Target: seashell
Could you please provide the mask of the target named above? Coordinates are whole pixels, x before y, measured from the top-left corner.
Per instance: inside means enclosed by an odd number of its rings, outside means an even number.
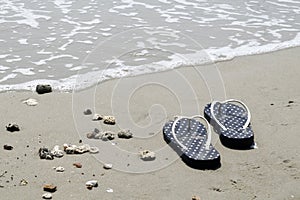
[[[77,168],[82,168],[82,164],[78,162],[74,163],[73,162],[73,166],[75,166]]]
[[[45,83],[44,85],[40,84],[36,86],[36,92],[39,94],[49,93],[52,92],[52,89],[50,85],[48,84],[46,85]]]
[[[98,181],[96,180],[91,180],[86,182],[86,186],[88,189],[92,189],[94,187],[98,187]]]
[[[81,154],[89,151],[90,150],[90,146],[88,144],[84,144],[84,145],[79,146],[75,148],[75,153]]]
[[[102,121],[106,124],[113,125],[117,122],[114,121],[116,121],[114,116],[104,116],[103,119],[105,121]]]
[[[106,169],[112,169],[113,165],[111,164],[105,163],[107,164],[104,164],[103,168]]]
[[[84,115],[91,115],[92,113],[91,109],[86,109],[83,111]]]
[[[112,140],[116,137],[114,136],[115,134],[113,132],[109,131],[106,131],[102,133],[102,135],[101,139],[104,141]]]
[[[72,145],[65,143],[64,142],[63,147],[65,152],[66,148],[70,147]]]
[[[46,193],[42,195],[42,198],[45,199],[52,199],[52,194],[50,193]]]
[[[59,145],[55,145],[52,151],[51,152],[53,155],[54,156],[59,158],[64,156],[64,155],[63,151],[59,149]]]
[[[145,151],[141,151],[140,154],[141,159],[145,161],[150,161],[155,159],[156,158],[155,153],[148,150],[143,150]]]
[[[13,148],[13,146],[5,144],[3,147],[5,150],[12,150]]]
[[[38,105],[38,103],[36,99],[28,98],[30,99],[27,99],[21,102],[28,105],[29,106],[34,106]]]
[[[105,190],[107,191],[105,192],[112,193],[113,191],[113,189],[109,188]]]
[[[28,183],[29,182],[24,179],[21,179],[20,183],[18,184],[21,186],[26,186]]]
[[[101,139],[103,135],[102,133],[97,133],[96,136],[95,134],[93,138],[96,139]]]
[[[39,151],[39,155],[40,159],[44,159],[53,160],[54,159],[53,155],[49,150],[48,148],[40,148]]]
[[[54,192],[58,189],[57,188],[55,185],[51,184],[44,184],[43,189],[45,191],[50,192]]]
[[[11,132],[20,131],[20,130],[19,126],[15,123],[10,123],[6,126],[6,130]]]
[[[102,120],[103,118],[103,116],[99,114],[94,114],[94,115],[92,119],[93,121]]]
[[[192,200],[200,200],[200,197],[194,195],[193,197],[192,195]]]
[[[64,172],[65,171],[64,167],[60,166],[55,168],[56,172]]]
[[[121,130],[118,132],[118,136],[119,138],[123,138],[127,139],[132,138],[132,134],[133,135],[130,131],[131,130]]]
[[[92,154],[94,154],[99,153],[99,149],[96,147],[90,147],[89,153],[90,152]]]

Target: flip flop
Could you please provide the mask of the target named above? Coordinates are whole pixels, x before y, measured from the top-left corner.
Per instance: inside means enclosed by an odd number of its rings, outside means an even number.
[[[247,106],[243,102],[234,99],[230,99],[222,102],[215,101],[210,104],[206,105],[204,111],[204,115],[206,119],[210,122],[214,129],[219,135],[221,143],[225,146],[229,148],[236,149],[250,149],[255,148],[254,138],[254,134],[250,124],[251,116],[250,112]],[[242,107],[233,103],[233,102],[238,103],[243,106]]]
[[[209,124],[206,119],[202,116],[198,116],[186,117],[180,116],[182,117],[175,117],[174,121],[170,121],[165,124],[163,128],[163,133],[164,139],[177,153],[187,165],[193,168],[200,169],[216,169],[221,166],[220,159],[220,155],[218,151],[211,145],[211,130]],[[195,118],[199,118],[204,120],[206,122],[207,128],[200,122],[195,120]]]

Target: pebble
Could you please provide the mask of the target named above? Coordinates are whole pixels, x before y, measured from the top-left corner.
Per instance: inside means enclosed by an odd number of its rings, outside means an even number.
[[[26,186],[28,183],[29,182],[24,179],[21,179],[20,183],[18,184],[21,186]]]
[[[83,115],[91,115],[92,113],[91,109],[85,109],[83,113],[85,114]]]
[[[44,184],[43,189],[45,191],[54,193],[52,192],[54,192],[58,189],[57,188],[55,185],[51,184]]]
[[[115,134],[113,132],[109,131],[106,131],[102,133],[102,135],[101,139],[104,141],[112,140],[116,137],[114,136]]]
[[[45,147],[39,149],[39,155],[40,159],[42,159],[53,160],[54,158],[53,154],[52,154],[48,148],[43,148]]]
[[[121,138],[128,139],[132,138],[132,134],[133,135],[130,131],[131,130],[120,130],[118,133],[118,137]]]
[[[52,92],[52,87],[48,84],[40,84],[36,86],[36,92],[39,94],[49,93]]]
[[[92,189],[94,187],[98,187],[98,181],[96,180],[91,180],[86,182],[86,186],[88,189]]]
[[[13,146],[5,144],[3,147],[5,150],[12,150],[13,148]]]
[[[117,122],[116,121],[114,116],[104,116],[103,119],[105,121],[102,121],[106,124],[113,125]]]
[[[46,193],[42,195],[42,198],[45,199],[52,199],[52,194],[50,193]]]
[[[145,161],[151,161],[155,159],[156,157],[154,152],[147,150],[143,150],[145,151],[141,151],[140,154],[141,159]]]
[[[108,163],[107,163],[105,164],[104,164],[103,168],[106,169],[112,169],[113,165]]]
[[[38,101],[35,99],[30,98],[28,99],[27,99],[21,102],[29,106],[34,106],[38,105]]]
[[[64,172],[65,171],[64,167],[60,166],[55,168],[56,172]]]
[[[194,195],[193,197],[192,195],[192,200],[200,200],[200,197]]]
[[[10,123],[6,126],[6,130],[11,132],[20,131],[20,130],[19,126],[15,123]]]
[[[103,116],[99,114],[94,114],[94,115],[92,119],[93,121],[102,120],[103,118]]]
[[[78,162],[74,163],[73,162],[73,166],[75,166],[77,168],[82,168],[82,164]]]

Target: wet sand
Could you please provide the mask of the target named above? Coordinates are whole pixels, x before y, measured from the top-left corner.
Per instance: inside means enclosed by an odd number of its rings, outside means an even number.
[[[52,199],[155,199],[191,199],[194,194],[203,199],[300,199],[300,193],[298,189],[300,185],[299,112],[300,93],[299,86],[300,68],[299,47],[272,53],[238,58],[216,64],[224,82],[213,72],[209,80],[216,79],[215,83],[205,81],[206,73],[201,73],[205,66],[183,68],[166,72],[109,81],[89,89],[72,93],[60,93],[55,91],[49,94],[39,95],[34,92],[9,92],[0,94],[1,105],[0,110],[0,176],[0,189],[1,199],[42,199],[43,183],[52,183],[58,187]],[[251,121],[258,149],[242,151],[228,149],[220,144],[217,135],[213,131],[213,144],[220,153],[222,166],[216,170],[197,170],[186,166],[172,149],[164,141],[162,135],[162,126],[175,115],[184,115],[203,114],[204,107],[212,98],[233,98],[243,100],[251,110],[252,117]],[[65,143],[80,145],[79,140],[99,148],[99,154],[66,155],[52,160],[41,160],[37,154],[40,147],[52,148],[56,144],[61,146]],[[116,131],[127,128],[132,131],[134,138],[126,140],[117,138],[109,142],[87,139],[84,134],[95,129]],[[92,121],[92,115],[88,116],[83,115],[83,110],[90,107],[94,113],[116,116],[117,124],[112,126],[104,125],[102,121]],[[146,162],[139,159],[138,152],[145,148],[156,152],[156,160]],[[12,122],[17,123],[22,130],[12,133],[6,131],[5,126]],[[99,186],[89,191],[84,185],[87,180],[98,180]],[[36,106],[27,106],[21,101],[28,98],[35,98],[40,103]],[[103,169],[103,162],[113,164],[113,169],[108,170]],[[66,171],[58,173],[52,167],[63,166]],[[21,178],[29,182],[26,186],[18,186]],[[5,144],[13,145],[13,150],[3,150]],[[73,162],[80,162],[83,167],[78,169],[73,166]],[[106,189],[114,189],[107,193]]]

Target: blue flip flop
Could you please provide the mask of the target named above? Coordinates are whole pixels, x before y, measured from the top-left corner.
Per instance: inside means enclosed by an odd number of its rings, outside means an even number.
[[[250,124],[251,116],[250,112],[247,106],[243,102],[234,99],[230,99],[222,102],[215,101],[210,104],[206,105],[204,112],[205,117],[210,123],[214,128],[215,132],[219,134],[220,140],[223,145],[229,148],[236,149],[251,149],[255,147],[254,137],[254,133]],[[233,103],[237,103],[243,106],[237,105]]]
[[[179,117],[175,117],[174,121],[170,121],[165,124],[163,128],[163,133],[164,139],[177,153],[187,165],[193,168],[200,169],[216,169],[221,166],[220,159],[220,155],[218,151],[211,145],[211,130],[209,124],[206,119],[202,116],[198,116],[186,117],[181,116]],[[201,123],[194,118],[199,118],[204,120],[206,122],[207,128]]]

